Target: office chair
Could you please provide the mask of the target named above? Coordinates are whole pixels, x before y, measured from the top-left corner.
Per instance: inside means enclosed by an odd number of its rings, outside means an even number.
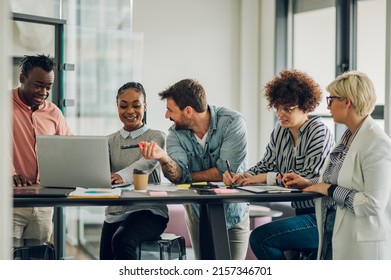
[[[56,258],[55,253],[55,249],[53,244],[49,242],[42,243],[44,244],[33,246],[28,246],[14,247],[12,251],[14,261],[15,260],[55,260]]]

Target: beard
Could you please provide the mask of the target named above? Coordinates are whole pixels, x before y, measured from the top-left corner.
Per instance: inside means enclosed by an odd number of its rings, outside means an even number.
[[[190,129],[187,124],[183,123],[179,123],[174,121],[174,120],[170,118],[170,120],[174,122],[174,126],[175,130],[188,130]]]

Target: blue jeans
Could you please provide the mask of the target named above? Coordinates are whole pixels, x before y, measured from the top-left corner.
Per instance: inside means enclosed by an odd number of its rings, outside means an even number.
[[[275,221],[261,226],[253,230],[250,236],[250,245],[252,250],[257,258],[257,259],[268,260],[282,260],[286,259],[284,251],[294,250],[295,251],[316,251],[318,247],[318,233],[315,214],[311,213],[312,214],[304,214]]]

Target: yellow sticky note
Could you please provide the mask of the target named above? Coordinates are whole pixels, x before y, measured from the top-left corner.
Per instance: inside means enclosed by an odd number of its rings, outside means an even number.
[[[188,189],[190,188],[190,184],[179,184],[178,183],[177,188]]]
[[[192,185],[200,185],[205,186],[203,185],[208,185],[208,182],[193,182]]]

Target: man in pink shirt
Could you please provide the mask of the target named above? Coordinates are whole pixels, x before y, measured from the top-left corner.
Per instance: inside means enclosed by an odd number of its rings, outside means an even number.
[[[55,62],[49,56],[41,55],[35,56],[25,56],[22,60],[20,65],[21,73],[19,78],[20,82],[20,87],[12,90],[13,110],[12,126],[13,130],[12,140],[13,148],[13,162],[12,166],[14,187],[22,187],[34,184],[39,184],[39,173],[37,161],[36,146],[36,135],[72,135],[71,131],[67,124],[61,111],[55,104],[46,100],[49,96],[54,80],[54,72]],[[50,240],[52,232],[52,225],[53,207],[35,207],[33,208],[14,208],[13,223],[14,230],[13,234],[14,240],[14,246],[28,245],[27,246],[37,245]]]

